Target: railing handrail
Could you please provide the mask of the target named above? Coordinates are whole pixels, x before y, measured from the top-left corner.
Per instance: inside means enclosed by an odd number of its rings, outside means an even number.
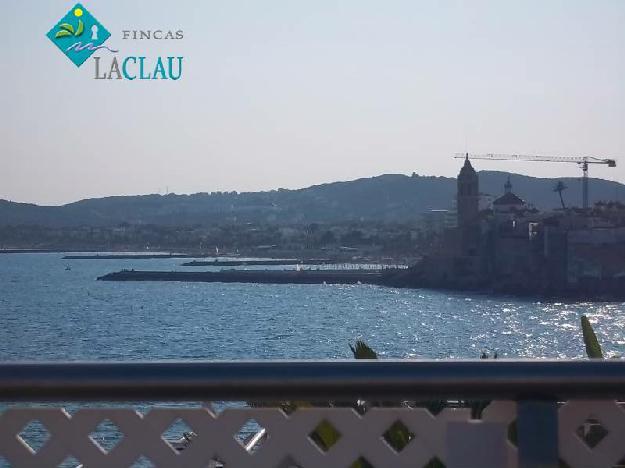
[[[518,400],[589,399],[615,399],[625,397],[625,360],[372,360],[237,361],[27,362],[0,362],[0,401],[80,401],[84,400],[121,401],[176,401],[241,400],[269,401],[302,399],[351,401],[358,399],[480,398]]]

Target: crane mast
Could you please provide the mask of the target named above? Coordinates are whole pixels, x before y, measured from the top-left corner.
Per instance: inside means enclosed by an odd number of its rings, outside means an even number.
[[[490,160],[515,161],[546,162],[571,163],[577,164],[582,170],[583,174],[582,180],[583,198],[583,208],[588,210],[589,206],[588,173],[589,164],[603,164],[609,167],[616,167],[616,163],[615,159],[592,157],[594,156],[560,156],[538,155],[511,154],[493,153],[477,154],[465,153],[456,153],[455,158],[462,158]]]

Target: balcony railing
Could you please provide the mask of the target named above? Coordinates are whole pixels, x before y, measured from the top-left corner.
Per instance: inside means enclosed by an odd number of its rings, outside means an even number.
[[[37,468],[62,466],[107,467],[153,466],[169,468],[187,467],[348,468],[352,466],[383,468],[447,467],[452,468],[550,467],[591,468],[625,466],[625,406],[618,401],[625,397],[625,361],[526,361],[484,360],[476,361],[312,361],[88,363],[0,363],[0,401],[6,402],[0,416],[0,466]],[[94,434],[102,424],[115,428],[118,437],[110,447]],[[316,436],[322,426],[333,435],[331,446],[321,444]],[[400,427],[406,442],[398,447],[388,435]],[[182,425],[188,429],[177,442],[171,439],[171,430]],[[29,427],[37,423],[39,442],[29,437]],[[248,402],[237,406],[207,403],[216,401]],[[292,402],[288,409],[278,403]],[[440,411],[429,411],[435,405]]]

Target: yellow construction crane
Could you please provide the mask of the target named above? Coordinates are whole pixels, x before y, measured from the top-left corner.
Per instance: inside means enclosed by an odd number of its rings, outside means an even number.
[[[610,167],[616,167],[616,159],[601,158],[589,156],[556,156],[536,155],[508,154],[488,153],[484,154],[456,153],[455,158],[483,159],[488,160],[523,161],[544,162],[576,163],[582,169],[583,173],[582,183],[583,193],[583,208],[586,209],[589,207],[588,182],[588,164],[604,164]]]

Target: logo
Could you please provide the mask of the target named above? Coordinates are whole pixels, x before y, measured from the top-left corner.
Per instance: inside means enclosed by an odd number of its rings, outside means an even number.
[[[103,45],[106,40],[111,36],[110,32],[83,6],[78,3],[47,33],[47,36],[78,68],[96,51],[100,49],[107,49],[112,52],[116,52]]]
[[[112,35],[82,4],[77,3],[46,35],[78,68],[97,51],[105,51],[109,53],[95,55],[92,62],[94,66],[94,79],[99,80],[124,80],[128,81],[141,80],[166,80],[177,81],[182,77],[184,56],[175,55],[161,56],[140,55],[136,56],[118,56],[118,51],[103,45]],[[122,41],[140,41],[148,46],[145,41],[158,41],[174,47],[176,42],[184,38],[184,30],[177,28],[158,28],[143,30],[128,29],[123,31]]]

